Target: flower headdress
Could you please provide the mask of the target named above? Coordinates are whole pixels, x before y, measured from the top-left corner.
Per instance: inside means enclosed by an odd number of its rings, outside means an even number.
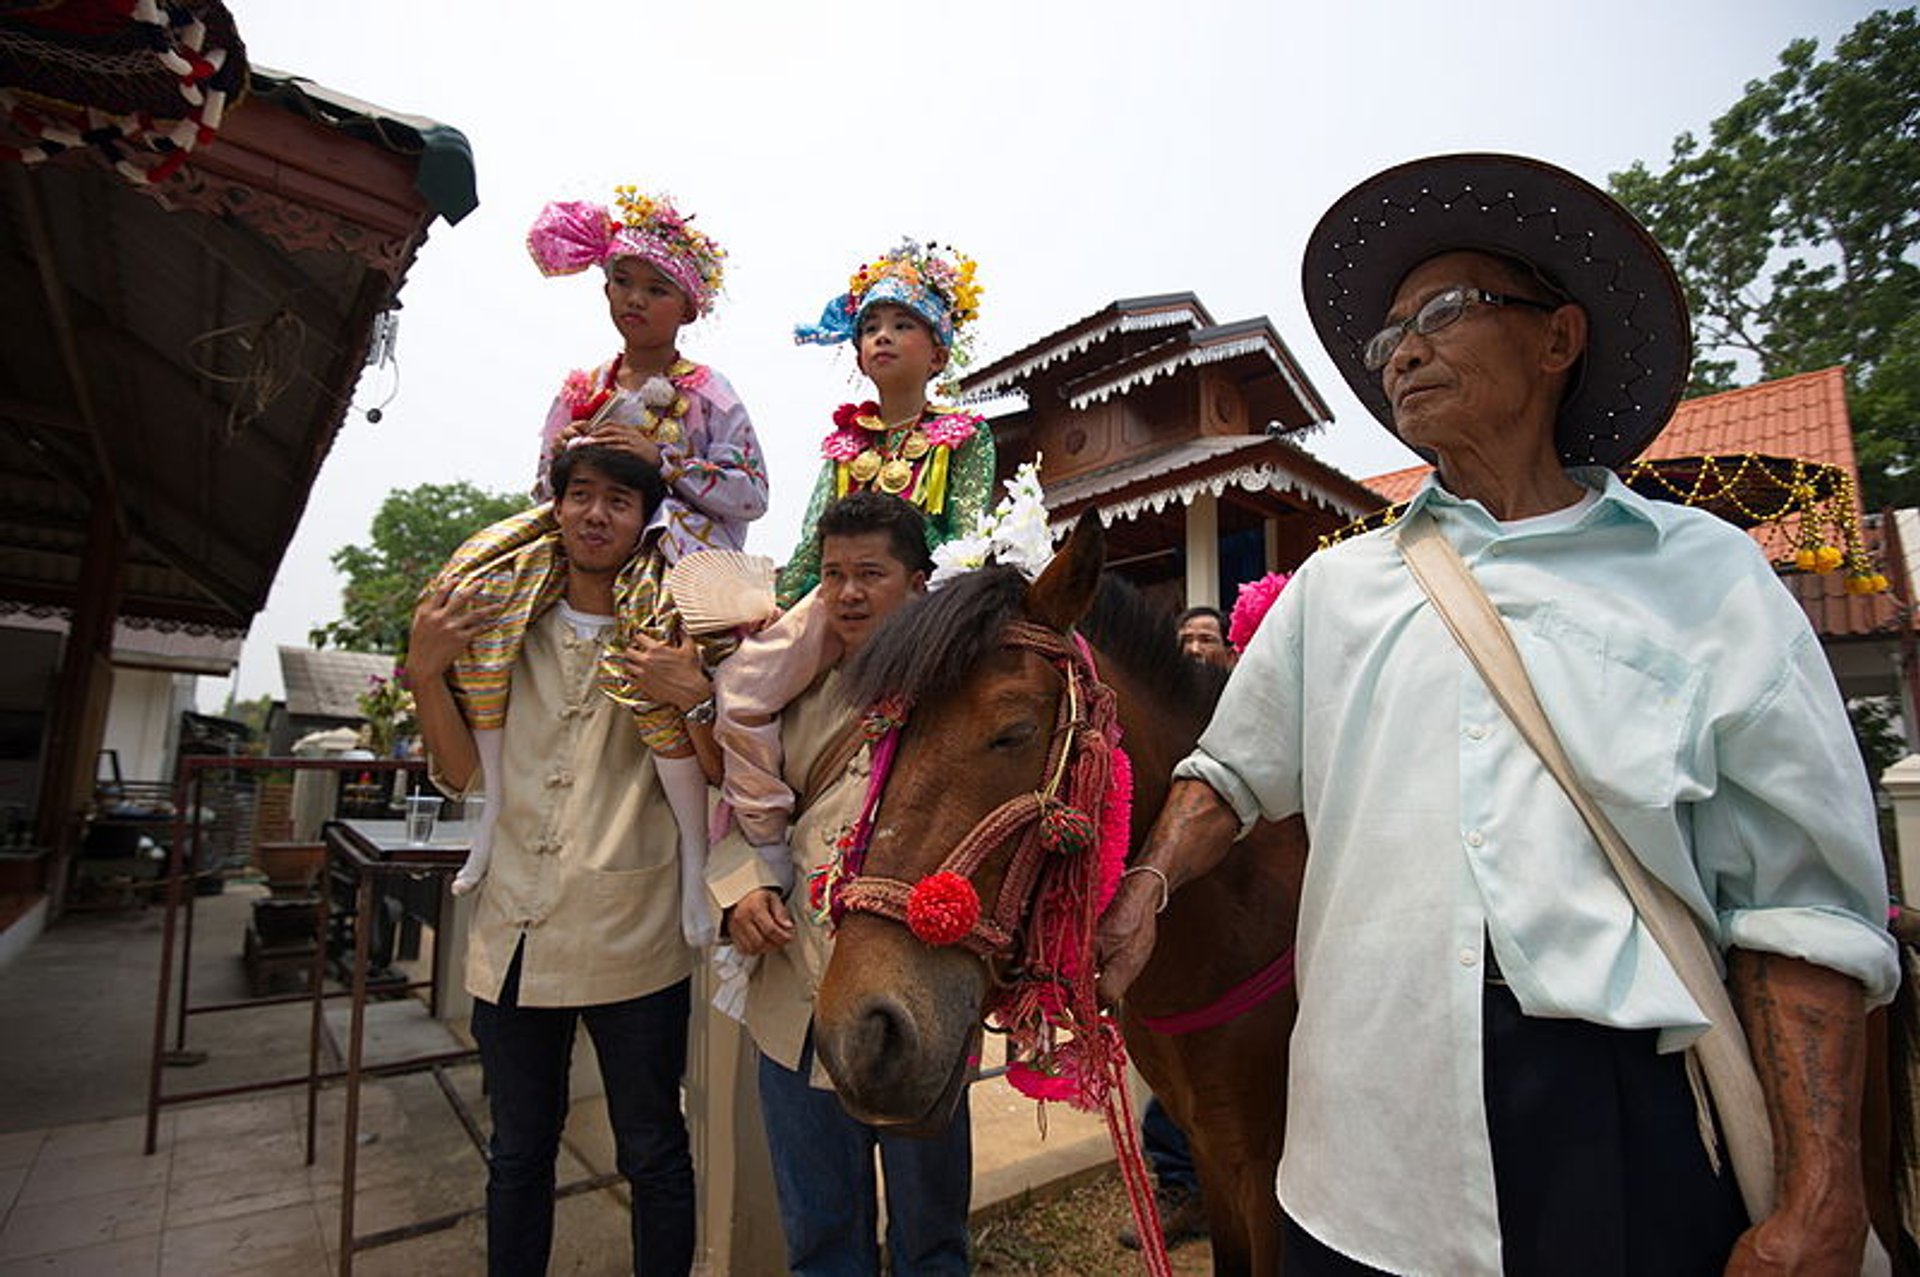
[[[923,245],[910,239],[853,272],[846,292],[830,299],[816,324],[795,326],[797,343],[834,345],[854,340],[862,314],[871,306],[883,302],[901,306],[925,320],[956,366],[965,366],[970,357],[968,325],[977,317],[981,286],[975,282],[976,262],[956,250],[933,243]]]
[[[1022,465],[1005,484],[1007,494],[990,514],[982,514],[973,532],[946,542],[932,551],[935,570],[929,580],[929,588],[936,588],[990,561],[1018,568],[1030,581],[1040,575],[1053,555],[1053,543],[1036,459]]]
[[[631,185],[616,187],[615,212],[587,201],[562,201],[546,204],[527,236],[527,247],[537,267],[548,276],[572,274],[628,256],[637,256],[659,269],[687,295],[700,315],[709,314],[723,283],[725,252],[713,239],[693,226],[691,216],[681,214],[666,197],[643,194]]]

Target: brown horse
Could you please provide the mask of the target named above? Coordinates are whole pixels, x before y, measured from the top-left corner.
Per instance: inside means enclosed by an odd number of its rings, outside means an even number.
[[[1166,798],[1172,766],[1190,750],[1217,700],[1224,676],[1181,655],[1170,624],[1120,581],[1100,579],[1105,549],[1098,520],[1085,519],[1041,578],[1030,585],[1010,568],[983,568],[902,609],[871,639],[848,674],[858,699],[905,696],[912,706],[879,807],[863,873],[909,885],[924,879],[988,814],[1044,785],[1065,684],[1059,665],[1007,637],[1029,623],[1061,634],[1074,627],[1092,648],[1100,679],[1112,688],[1135,782],[1130,849],[1136,853]],[[1287,1045],[1295,1010],[1290,987],[1225,1022],[1174,1035],[1150,1032],[1144,1020],[1203,1010],[1290,950],[1306,843],[1298,822],[1259,827],[1214,874],[1185,886],[1162,918],[1154,956],[1128,995],[1121,1020],[1132,1058],[1192,1142],[1211,1225],[1216,1271],[1225,1274],[1278,1272],[1281,1232],[1273,1180],[1282,1144]],[[914,1126],[943,1119],[957,1098],[986,1001],[1008,958],[977,955],[958,945],[930,947],[890,918],[855,911],[844,918],[816,1004],[815,1043],[847,1109],[872,1123]],[[971,875],[979,898],[991,913],[1009,866],[1005,845]]]

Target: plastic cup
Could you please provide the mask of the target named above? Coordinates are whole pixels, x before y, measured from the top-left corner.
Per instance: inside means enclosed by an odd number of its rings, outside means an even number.
[[[406,798],[406,829],[408,844],[415,846],[424,846],[431,843],[436,823],[443,800],[437,795],[413,794]]]

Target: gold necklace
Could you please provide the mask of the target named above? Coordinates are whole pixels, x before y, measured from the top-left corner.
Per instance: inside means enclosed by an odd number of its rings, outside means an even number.
[[[849,463],[849,474],[858,484],[872,484],[889,495],[899,495],[911,485],[914,475],[913,463],[926,455],[931,447],[930,441],[918,424],[926,410],[924,406],[912,416],[897,423],[887,423],[876,416],[864,415],[857,420],[865,429],[880,435],[879,446],[866,448]],[[908,427],[906,434],[896,441],[889,438],[894,432]]]

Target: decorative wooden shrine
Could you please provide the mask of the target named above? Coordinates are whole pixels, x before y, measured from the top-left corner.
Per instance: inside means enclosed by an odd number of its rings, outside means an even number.
[[[1219,325],[1192,292],[1119,300],[966,376],[960,391],[971,402],[1014,401],[1015,410],[992,415],[1003,478],[1038,454],[1049,509],[1059,527],[1097,507],[1108,527],[1109,562],[1167,607],[1232,601],[1236,585],[1271,570],[1289,570],[1312,552],[1320,536],[1380,507],[1380,496],[1307,453],[1293,441],[1330,421],[1328,408],[1265,316]]]

